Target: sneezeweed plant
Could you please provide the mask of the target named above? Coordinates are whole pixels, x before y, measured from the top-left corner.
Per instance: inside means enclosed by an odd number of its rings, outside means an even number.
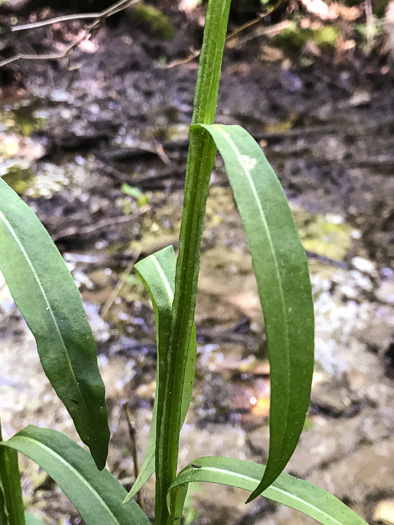
[[[66,407],[82,440],[89,448],[91,454],[64,435],[52,430],[29,426],[6,441],[0,441],[0,523],[8,525],[35,524],[37,519],[24,512],[17,456],[18,451],[31,458],[51,476],[74,504],[87,525],[145,525],[151,522],[133,498],[155,471],[156,479],[154,522],[158,525],[180,524],[189,483],[210,482],[241,488],[250,492],[248,502],[260,495],[298,510],[326,525],[365,525],[365,521],[332,495],[313,485],[283,473],[300,437],[309,403],[314,360],[314,318],[307,261],[283,189],[259,146],[245,130],[238,126],[214,125],[222,58],[230,4],[230,0],[209,0],[190,137],[178,258],[170,246],[137,263],[136,269],[149,292],[155,313],[157,337],[157,386],[150,434],[143,466],[129,494],[105,467],[108,449],[109,431],[104,386],[98,369],[95,343],[75,284],[52,240],[30,208],[0,178],[0,266],[14,299],[36,339],[42,366],[57,394]],[[265,321],[271,374],[270,442],[267,465],[220,457],[199,457],[178,473],[179,436],[192,396],[197,347],[194,319],[203,224],[210,177],[217,149],[222,155],[248,239]]]

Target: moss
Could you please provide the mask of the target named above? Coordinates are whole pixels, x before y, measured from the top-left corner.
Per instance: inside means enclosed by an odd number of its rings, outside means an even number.
[[[46,121],[44,118],[34,116],[38,105],[39,104],[34,100],[27,105],[23,105],[10,111],[0,114],[0,123],[4,125],[8,129],[19,133],[25,137],[31,136],[34,132],[43,128]]]
[[[140,1],[134,9],[133,13],[137,21],[145,25],[156,36],[162,39],[169,40],[173,38],[175,33],[175,28],[170,19],[159,10]]]
[[[300,29],[296,23],[297,22],[292,22],[289,27],[273,38],[273,44],[282,48],[293,51],[298,51],[306,42],[311,41],[315,43],[319,47],[335,47],[339,34],[339,28],[334,25],[327,25],[323,27],[314,29]]]
[[[24,195],[27,189],[34,185],[35,178],[33,173],[31,169],[24,169],[19,166],[15,164],[7,169],[7,173],[2,177],[5,182],[20,195]]]
[[[341,261],[345,258],[351,248],[353,228],[348,224],[340,221],[338,217],[329,214],[325,215],[316,213],[311,213],[297,207],[293,209],[293,214],[305,249],[322,256]]]

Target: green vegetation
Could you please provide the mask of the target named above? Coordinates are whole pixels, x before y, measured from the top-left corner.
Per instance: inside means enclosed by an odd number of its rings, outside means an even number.
[[[294,20],[289,26],[273,39],[273,44],[279,47],[295,51],[300,50],[305,43],[310,41],[322,48],[327,47],[335,47],[339,34],[339,28],[334,25],[328,25],[315,29],[303,29],[299,27],[297,23]]]
[[[149,524],[150,520],[132,498],[155,470],[156,476],[155,525],[172,525],[180,522],[189,483],[205,481],[238,487],[250,491],[249,501],[261,495],[299,510],[326,525],[363,525],[364,521],[333,496],[318,488],[283,473],[303,429],[309,402],[314,360],[314,322],[312,298],[306,257],[281,185],[259,146],[242,127],[214,125],[222,57],[231,0],[210,0],[200,62],[190,140],[178,258],[171,245],[139,262],[136,269],[149,292],[155,312],[157,336],[157,388],[151,430],[144,463],[130,495],[105,468],[109,436],[103,384],[98,370],[95,345],[76,287],[58,251],[36,216],[8,185],[0,178],[0,266],[13,296],[35,337],[43,368],[74,421],[78,433],[91,452],[93,458],[81,447],[59,432],[30,426],[0,445],[0,517],[5,525],[20,525],[34,522],[23,510],[15,450],[35,461],[54,479],[74,504],[87,525],[108,524]],[[221,153],[247,235],[264,315],[271,372],[270,445],[267,466],[227,458],[211,457],[198,458],[178,474],[179,435],[191,400],[197,347],[194,320],[203,226],[210,177],[217,150]],[[132,194],[130,187],[125,187],[126,193]]]
[[[172,39],[175,33],[175,29],[172,23],[167,16],[166,16],[159,10],[143,2],[139,2],[133,11],[133,16],[138,21],[146,26],[153,34],[162,39]]]

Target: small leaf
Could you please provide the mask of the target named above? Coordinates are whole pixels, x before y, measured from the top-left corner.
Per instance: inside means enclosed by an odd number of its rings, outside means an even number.
[[[77,430],[83,442],[89,447],[98,467],[104,468],[107,456],[109,437],[108,417],[105,401],[105,391],[98,367],[95,342],[83,308],[80,296],[72,277],[54,243],[34,213],[0,177],[0,267],[16,303],[35,337],[42,366],[52,385],[73,419]]]
[[[150,525],[150,521],[134,500],[125,505],[121,504],[127,492],[118,481],[106,469],[99,471],[88,453],[66,436],[56,431],[30,426],[0,445],[19,451],[34,461],[53,478],[62,490],[73,503],[87,525]]]
[[[252,500],[270,485],[283,470],[293,453],[302,431],[309,404],[314,361],[314,314],[307,259],[283,190],[278,179],[256,141],[240,126],[203,125],[191,127],[193,133],[208,130],[222,155],[247,236],[264,316],[270,364],[271,391],[270,412],[270,442],[269,455],[264,477],[248,501]]]
[[[297,510],[325,525],[368,525],[362,518],[334,496],[320,488],[305,481],[294,477],[288,474],[282,473],[269,488],[264,491],[261,495],[275,502],[280,503]],[[171,486],[167,498],[168,504],[177,498],[176,492],[181,488],[181,497],[185,497],[185,485],[192,482],[209,482],[243,489],[254,492],[265,472],[265,466],[250,462],[220,457],[203,457],[196,460],[181,471]],[[198,464],[200,468],[194,468],[192,464]]]
[[[172,305],[174,295],[176,258],[173,247],[169,246],[135,264],[135,268],[148,290],[155,311],[157,344],[158,349],[157,384],[159,383],[159,362],[166,357],[169,333],[171,325]],[[155,471],[156,427],[157,395],[155,399],[148,442],[143,464],[135,482],[125,501],[126,502],[133,498]],[[188,355],[182,402],[182,423],[185,418],[191,401],[194,378],[197,347],[195,326],[193,326]]]

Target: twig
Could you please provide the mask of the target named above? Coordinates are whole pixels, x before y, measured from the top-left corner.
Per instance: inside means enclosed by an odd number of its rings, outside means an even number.
[[[226,37],[226,43],[233,38],[246,29],[247,29],[257,24],[263,19],[267,17],[277,10],[280,7],[284,0],[278,0],[274,6],[266,13],[242,25],[231,33]]]
[[[42,27],[58,23],[75,20],[80,20],[93,18],[96,19],[101,17],[101,13],[84,13],[80,14],[74,14],[56,17],[51,19],[46,20],[22,25],[15,26],[11,28],[11,32],[15,32],[24,30],[28,30]]]
[[[129,262],[125,270],[121,275],[116,286],[115,287],[105,303],[101,312],[101,317],[104,318],[106,317],[113,304],[121,290],[126,280],[129,276],[131,272],[141,253],[140,249]]]
[[[106,9],[98,13],[94,13],[79,15],[68,15],[74,18],[64,17],[59,17],[36,23],[17,26],[12,29],[14,31],[32,29],[48,25],[67,20],[87,18],[94,18],[93,22],[86,26],[84,35],[76,40],[65,49],[62,53],[54,54],[49,54],[35,55],[20,53],[14,56],[0,62],[0,67],[8,65],[19,60],[56,60],[64,58],[69,58],[73,50],[82,42],[93,37],[95,32],[101,25],[105,19],[127,8],[140,2],[142,0],[120,0],[120,1]]]
[[[126,223],[135,220],[135,217],[131,216],[120,216],[115,218],[104,219],[92,225],[84,226],[72,226],[52,235],[52,239],[56,242],[70,237],[88,235],[94,233],[98,230],[111,226]]]
[[[61,16],[46,20],[23,25],[19,25],[11,28],[12,33],[13,32],[32,29],[63,22],[75,20],[90,19],[100,19],[104,17],[107,18],[112,15],[120,9],[124,9],[135,3],[137,3],[141,0],[120,0],[120,1],[100,12],[94,13],[90,13],[74,14]]]
[[[369,52],[371,51],[373,46],[374,30],[374,21],[371,0],[366,0],[365,3],[366,28],[367,45]]]
[[[225,45],[228,46],[228,43],[236,36],[240,33],[249,28],[259,23],[263,19],[270,15],[277,10],[284,0],[278,0],[276,4],[266,13],[240,26],[227,36],[225,41]],[[188,63],[192,61],[200,56],[200,50],[195,50],[191,49],[191,54],[185,58],[180,60],[174,61],[169,64],[165,66],[165,69],[170,69],[174,67]]]
[[[123,406],[125,413],[130,437],[131,445],[131,451],[133,460],[134,468],[134,474],[136,480],[139,474],[138,459],[136,439],[136,430],[134,425],[132,421],[132,417],[129,405],[126,401]],[[139,505],[144,512],[145,510],[145,504],[143,494],[141,489],[137,495]]]
[[[260,37],[265,36],[272,37],[280,33],[286,29],[290,26],[290,20],[285,20],[271,26],[265,27],[258,27],[252,32],[246,34],[243,38],[238,40],[237,43],[238,46],[244,45],[247,42]]]

